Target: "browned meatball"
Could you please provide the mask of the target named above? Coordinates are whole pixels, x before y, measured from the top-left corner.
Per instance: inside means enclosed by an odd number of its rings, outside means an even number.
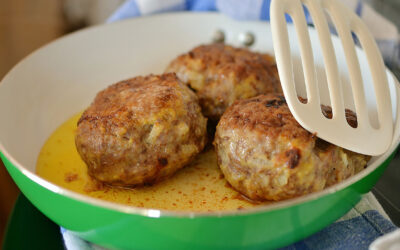
[[[89,174],[95,178],[105,183],[117,185],[130,186],[153,183],[169,176],[186,164],[205,147],[206,139],[206,126],[207,120],[203,116],[196,96],[189,88],[179,81],[173,73],[161,75],[153,75],[132,78],[112,85],[98,93],[94,101],[83,114],[79,121],[75,140],[78,152],[87,165]]]
[[[229,183],[240,192],[252,199],[259,200],[280,200],[294,197],[320,190],[347,178],[364,169],[369,158],[349,151],[324,141],[302,128],[292,115],[283,96],[269,94],[238,101],[228,109],[221,118],[217,127],[214,144],[216,148],[219,166]]]
[[[199,98],[203,113],[207,117],[217,122],[223,113],[235,100],[248,98],[267,93],[281,93],[282,91],[274,58],[266,54],[252,52],[246,49],[238,48],[222,44],[212,44],[210,45],[203,45],[195,48],[189,52],[180,56],[173,60],[167,68],[165,72],[175,72],[180,79],[194,90]]]

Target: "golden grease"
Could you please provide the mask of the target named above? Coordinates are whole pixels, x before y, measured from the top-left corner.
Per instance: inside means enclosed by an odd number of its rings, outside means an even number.
[[[200,154],[192,163],[180,170],[168,179],[154,185],[131,189],[127,189],[103,185],[89,177],[86,170],[86,165],[81,159],[76,149],[74,139],[77,121],[81,115],[81,113],[72,117],[58,128],[48,139],[44,145],[39,155],[36,168],[38,175],[58,185],[70,190],[93,197],[109,201],[133,206],[159,209],[189,211],[204,211],[231,210],[242,209],[256,206],[256,204],[250,202],[245,199],[228,185],[217,165],[215,150],[211,149]]]

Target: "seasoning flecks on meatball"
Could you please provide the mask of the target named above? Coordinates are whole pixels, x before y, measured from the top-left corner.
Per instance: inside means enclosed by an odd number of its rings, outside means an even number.
[[[204,115],[214,121],[218,121],[221,116],[228,106],[238,99],[244,99],[267,93],[281,93],[282,91],[274,58],[266,54],[257,53],[241,48],[236,48],[226,45],[218,43],[214,44],[198,46],[189,52],[178,57],[171,62],[165,72],[175,72],[180,79],[194,90],[199,98],[200,103]]]
[[[302,128],[292,115],[283,96],[270,94],[239,101],[229,107],[221,118],[217,127],[214,144],[217,152],[219,166],[228,182],[237,190],[248,197],[255,200],[282,200],[321,190],[345,179],[364,169],[369,158],[366,156],[351,152],[324,141]]]
[[[133,186],[154,183],[171,175],[190,161],[204,148],[206,141],[206,127],[207,119],[203,117],[196,95],[172,73],[160,75],[153,75],[132,78],[112,85],[98,93],[94,101],[83,114],[79,121],[75,140],[78,151],[88,168],[88,173],[96,179],[108,184],[126,186]]]

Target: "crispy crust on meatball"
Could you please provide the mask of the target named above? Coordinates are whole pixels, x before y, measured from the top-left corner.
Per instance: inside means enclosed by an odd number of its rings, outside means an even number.
[[[132,186],[153,183],[169,176],[186,164],[205,147],[206,139],[206,127],[207,119],[203,117],[196,95],[190,89],[177,79],[175,74],[141,76],[126,80],[112,85],[98,93],[94,101],[83,114],[79,121],[75,139],[77,150],[87,165],[89,174],[98,180],[113,185]]]
[[[282,93],[280,82],[275,61],[273,57],[266,54],[257,53],[241,48],[236,48],[227,45],[216,43],[217,44],[203,45],[197,47],[185,54],[181,55],[172,61],[167,68],[165,72],[176,72],[177,76],[185,83],[189,85],[198,95],[203,114],[207,117],[217,122],[228,106],[238,99],[244,99],[267,93]]]
[[[269,94],[238,101],[228,109],[221,118],[217,127],[214,144],[217,152],[219,166],[228,182],[241,193],[254,200],[282,200],[321,190],[326,187],[342,181],[365,168],[369,157],[354,153],[324,141],[302,128],[292,115],[283,96]]]

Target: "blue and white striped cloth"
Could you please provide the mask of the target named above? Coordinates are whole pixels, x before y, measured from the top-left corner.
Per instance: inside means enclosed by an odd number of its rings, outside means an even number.
[[[284,248],[285,249],[367,249],[374,240],[388,233],[396,230],[396,226],[394,226],[372,193],[368,193],[363,198],[350,212],[336,222],[319,232],[301,241]],[[112,22],[128,18],[172,11],[219,11],[233,18],[243,20],[269,20],[269,12],[270,0],[127,0],[107,21]],[[400,52],[399,35],[396,26],[377,13],[370,7],[359,0],[340,0],[344,3],[358,14],[368,26],[376,39],[387,65],[394,67],[400,66]],[[77,249],[81,250],[100,249],[105,249],[91,243],[84,241],[65,229],[61,229],[65,245],[67,249]]]

